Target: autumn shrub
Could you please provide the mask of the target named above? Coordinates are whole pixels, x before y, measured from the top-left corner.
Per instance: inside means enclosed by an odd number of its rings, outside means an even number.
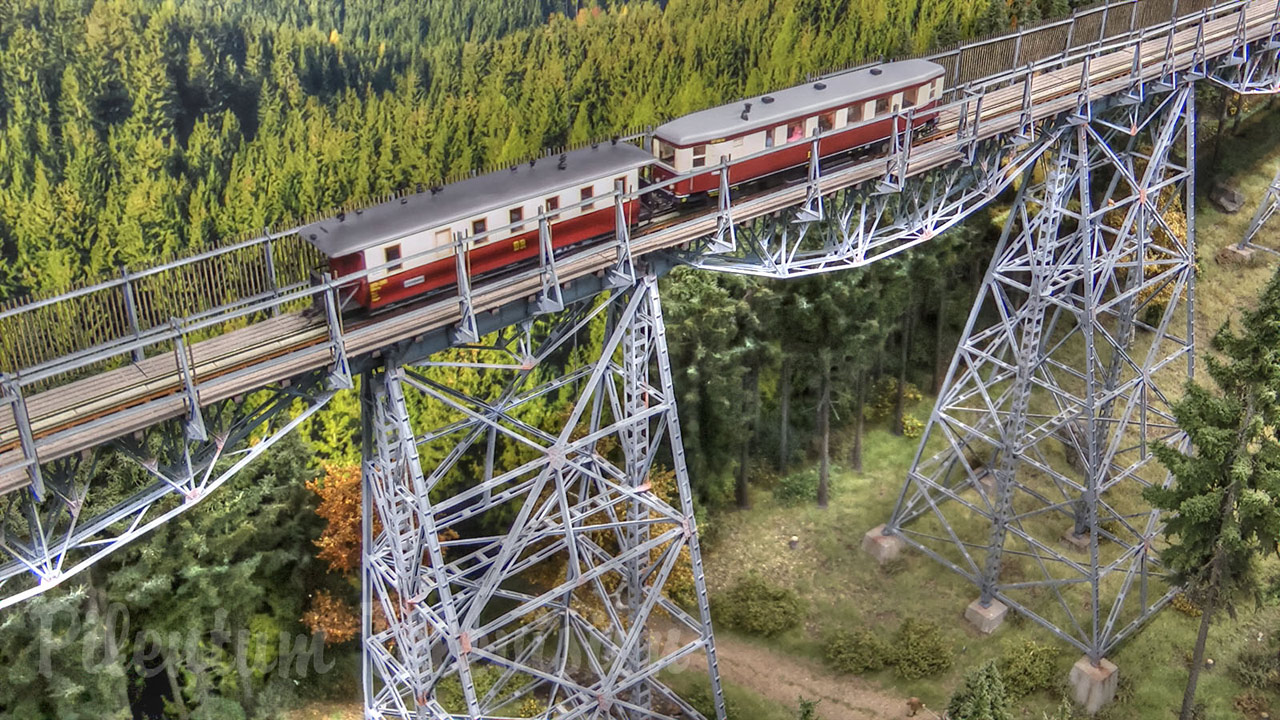
[[[817,469],[808,469],[779,478],[774,487],[773,492],[775,498],[781,504],[787,506],[795,506],[806,503],[814,503],[817,499],[817,492],[819,481],[819,474]]]
[[[1035,692],[1051,687],[1057,678],[1056,665],[1057,652],[1050,646],[1031,641],[1027,641],[1019,645],[1006,647],[999,664],[1006,691],[1011,699],[1016,700]]]
[[[803,604],[794,591],[771,584],[755,573],[745,576],[713,602],[718,622],[729,628],[764,637],[774,636],[799,625],[803,616]]]
[[[924,422],[920,420],[913,415],[904,415],[902,423],[902,428],[903,436],[909,439],[914,439],[919,438],[924,428]]]
[[[1200,607],[1184,593],[1179,593],[1171,599],[1171,605],[1174,609],[1183,614],[1193,618],[1201,616],[1202,612]]]
[[[323,633],[325,645],[340,644],[352,639],[358,634],[360,627],[360,619],[353,607],[343,599],[335,597],[327,591],[321,590],[316,593],[309,609],[302,617],[302,621],[313,634]]]
[[[866,416],[869,421],[878,422],[889,420],[894,416],[897,400],[898,381],[896,377],[886,376],[879,379],[872,388],[869,400],[866,405]],[[904,385],[904,405],[909,407],[922,400],[923,396],[917,386],[909,382]]]
[[[861,628],[854,630],[839,630],[829,636],[825,643],[824,655],[829,666],[837,672],[849,674],[861,674],[882,669],[886,664],[888,649],[883,641],[867,628]]]
[[[953,651],[951,645],[942,635],[940,628],[935,624],[913,618],[907,618],[892,637],[890,659],[897,675],[904,679],[918,679],[944,671],[951,667],[953,660]]]

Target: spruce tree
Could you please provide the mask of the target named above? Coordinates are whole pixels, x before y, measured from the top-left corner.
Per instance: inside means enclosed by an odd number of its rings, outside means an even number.
[[[977,34],[983,36],[1006,32],[1010,27],[1009,8],[1006,0],[991,0],[978,19],[977,26]]]
[[[962,686],[950,700],[946,716],[951,720],[1013,720],[1004,684],[995,661],[989,661],[976,670],[967,675]]]
[[[1256,558],[1262,553],[1275,552],[1280,538],[1280,447],[1275,432],[1280,413],[1277,392],[1280,388],[1280,272],[1266,286],[1256,310],[1244,313],[1242,333],[1236,334],[1227,323],[1210,342],[1216,354],[1205,361],[1218,393],[1191,382],[1184,397],[1173,406],[1174,416],[1190,440],[1191,453],[1165,445],[1153,446],[1153,453],[1170,472],[1173,482],[1167,487],[1149,487],[1143,495],[1154,507],[1175,512],[1163,529],[1170,546],[1160,553],[1162,561],[1203,611],[1180,716],[1181,720],[1190,720],[1209,628],[1220,608],[1231,610],[1231,599],[1253,585]]]

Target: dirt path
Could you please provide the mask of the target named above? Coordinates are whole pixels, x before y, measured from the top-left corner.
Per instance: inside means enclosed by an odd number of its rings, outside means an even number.
[[[889,694],[856,677],[834,675],[818,663],[771,650],[753,643],[719,634],[716,638],[717,654],[722,677],[732,684],[752,691],[771,703],[794,710],[798,708],[798,697],[821,701],[818,714],[825,720],[896,720],[907,717],[906,698]],[[359,706],[351,703],[317,703],[287,715],[288,720],[357,720],[360,716]],[[937,715],[927,709],[915,716],[920,720],[937,720]]]
[[[722,677],[729,682],[749,689],[774,703],[794,709],[798,706],[798,697],[821,701],[818,714],[825,720],[883,720],[905,718],[907,714],[906,699],[888,694],[859,678],[833,675],[818,663],[793,657],[724,635],[716,637],[717,654]],[[936,717],[932,712],[922,711],[917,717],[923,720],[931,720]]]

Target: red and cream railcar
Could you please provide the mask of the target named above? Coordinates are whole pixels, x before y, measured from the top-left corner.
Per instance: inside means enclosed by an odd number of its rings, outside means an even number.
[[[720,186],[719,170],[714,169],[723,158],[734,161],[746,158],[730,167],[729,185],[735,185],[807,163],[814,134],[819,133],[819,153],[822,158],[889,139],[899,112],[914,107],[913,126],[926,125],[936,117],[936,106],[943,89],[944,67],[924,59],[888,63],[827,77],[819,81],[687,115],[660,126],[653,132],[652,151],[659,164],[654,166],[654,181],[664,181],[679,175],[694,174],[669,187],[678,198],[715,190]]]
[[[553,246],[559,248],[615,231],[615,183],[622,181],[626,193],[638,189],[641,173],[654,161],[646,151],[628,143],[607,143],[470,179],[317,222],[301,229],[300,234],[326,255],[337,278],[369,268],[379,268],[359,281],[354,297],[362,307],[376,308],[456,283],[455,234],[467,235],[466,266],[472,278],[539,255],[538,214],[546,212]],[[629,223],[634,221],[639,203],[628,200],[625,209]]]

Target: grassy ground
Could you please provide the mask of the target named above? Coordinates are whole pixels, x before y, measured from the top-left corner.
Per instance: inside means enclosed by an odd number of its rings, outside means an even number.
[[[907,617],[923,618],[938,623],[955,650],[956,663],[947,674],[905,682],[886,670],[866,676],[873,686],[901,697],[917,696],[933,708],[941,708],[966,671],[1029,640],[1056,647],[1058,676],[1063,682],[1078,653],[1032,622],[1014,616],[991,637],[981,636],[962,619],[963,610],[976,594],[972,586],[924,556],[912,553],[886,573],[859,549],[862,534],[888,516],[903,473],[915,449],[915,443],[877,429],[870,434],[864,473],[836,472],[831,507],[781,507],[768,493],[756,492],[752,509],[721,518],[715,542],[707,549],[707,564],[713,599],[746,572],[755,571],[782,586],[794,588],[806,603],[805,625],[768,641],[732,636],[770,649],[781,657],[811,658],[823,656],[821,638],[836,628],[872,627],[885,638]],[[1174,610],[1166,610],[1113,657],[1121,669],[1121,700],[1105,712],[1113,719],[1167,720],[1179,700],[1186,675],[1186,657],[1194,642],[1198,620]],[[1232,704],[1245,691],[1228,672],[1238,651],[1280,623],[1280,609],[1270,607],[1257,612],[1243,607],[1237,622],[1224,618],[1211,635],[1210,655],[1216,667],[1202,676],[1199,697],[1206,705],[1209,718],[1243,717]],[[1019,707],[1019,716],[1037,718],[1057,705],[1066,684],[1028,697]],[[788,542],[793,535],[801,540],[794,550]],[[1269,704],[1278,701],[1275,695],[1261,695]],[[719,627],[716,635],[733,635]],[[823,715],[831,720],[842,715]]]

